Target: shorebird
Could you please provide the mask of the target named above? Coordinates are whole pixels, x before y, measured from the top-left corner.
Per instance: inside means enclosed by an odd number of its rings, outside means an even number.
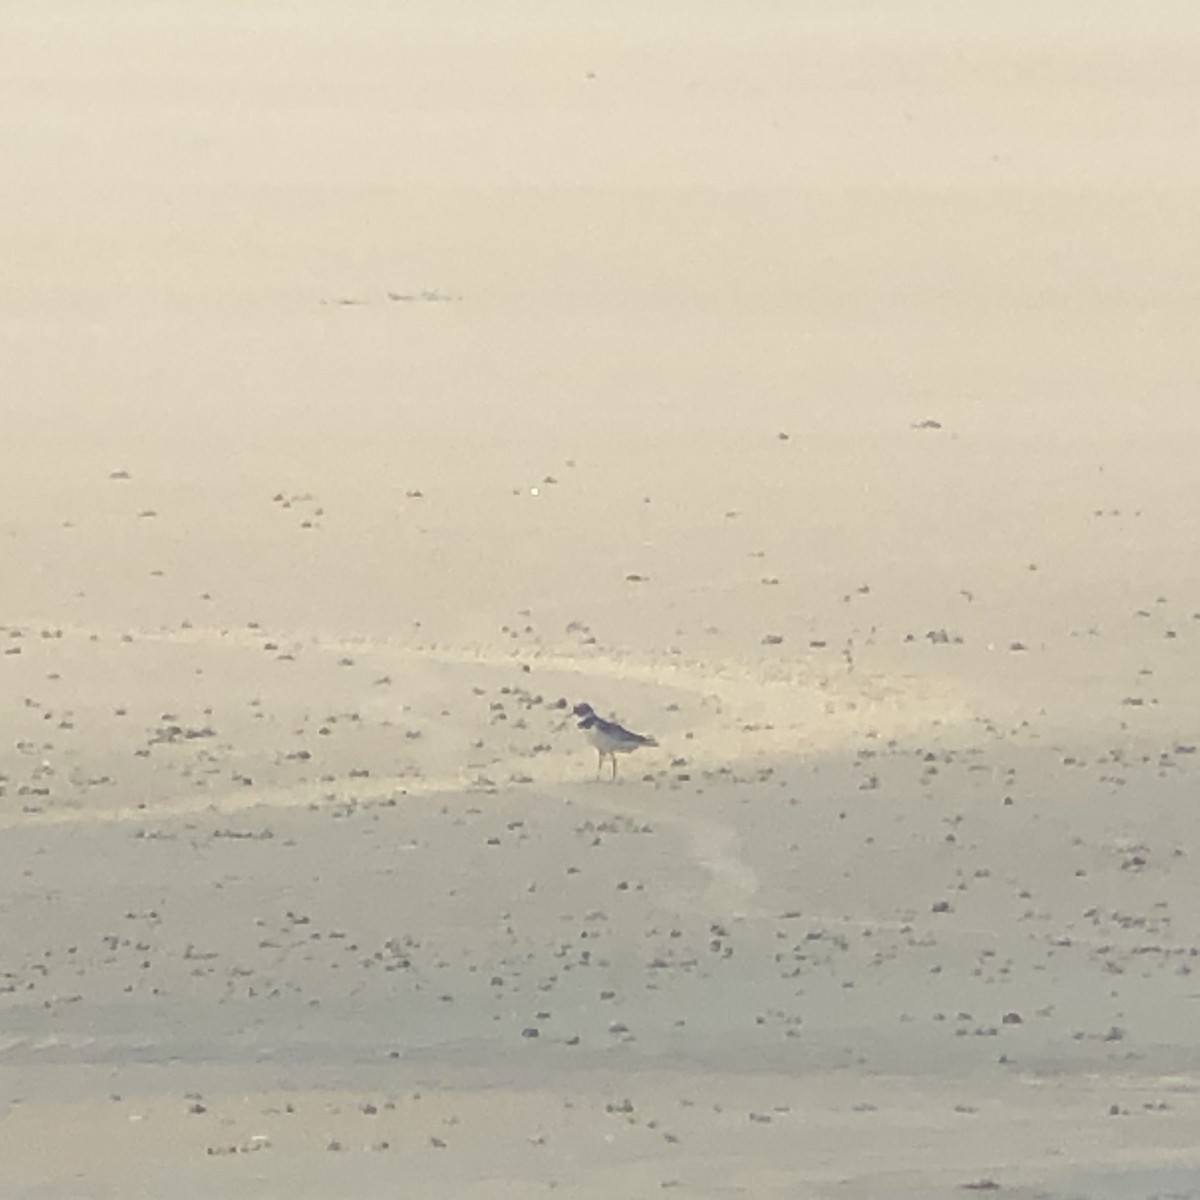
[[[612,760],[612,780],[617,778],[617,755],[630,753],[642,746],[657,746],[656,740],[651,737],[632,732],[619,724],[599,717],[588,703],[582,702],[574,706],[573,713],[579,718],[578,727],[584,731],[589,741],[598,753],[597,779],[601,776],[603,762],[606,756]]]

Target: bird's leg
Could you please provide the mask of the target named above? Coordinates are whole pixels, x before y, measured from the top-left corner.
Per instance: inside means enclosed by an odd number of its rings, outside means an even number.
[[[617,755],[615,751],[611,753],[612,769],[612,775],[611,777],[612,781],[616,781],[617,777]]]
[[[601,778],[602,767],[604,756],[603,751],[598,751],[597,781]]]

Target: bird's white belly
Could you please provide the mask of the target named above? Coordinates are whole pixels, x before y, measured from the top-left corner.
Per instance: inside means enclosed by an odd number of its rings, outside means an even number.
[[[636,743],[619,739],[598,729],[586,730],[588,739],[593,747],[602,754],[619,753],[627,753],[636,748]]]

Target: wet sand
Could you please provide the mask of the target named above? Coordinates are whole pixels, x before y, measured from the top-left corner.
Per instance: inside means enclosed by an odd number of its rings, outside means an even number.
[[[1116,5],[986,14],[929,2],[901,14],[865,6],[557,10],[317,5],[20,9],[6,42],[0,197],[0,325],[8,397],[0,473],[6,735],[0,748],[0,1192],[27,1200],[291,1196],[570,1197],[1129,1198],[1200,1195],[1197,906],[1196,723],[1200,598],[1195,219],[1200,170],[1191,149],[1200,24],[1182,4],[1135,31]],[[606,784],[569,710],[580,699],[657,738]]]

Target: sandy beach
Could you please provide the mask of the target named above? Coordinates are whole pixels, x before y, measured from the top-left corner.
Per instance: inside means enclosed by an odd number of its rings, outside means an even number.
[[[2,361],[0,673],[0,1195],[15,1200],[710,1198],[1140,1200],[1200,1196],[1200,817],[1196,810],[1200,653],[1199,156],[1200,16],[1191,5],[878,3],[448,4],[76,3],[10,4],[0,39],[0,351]],[[580,702],[655,738],[606,782],[570,708]]]

